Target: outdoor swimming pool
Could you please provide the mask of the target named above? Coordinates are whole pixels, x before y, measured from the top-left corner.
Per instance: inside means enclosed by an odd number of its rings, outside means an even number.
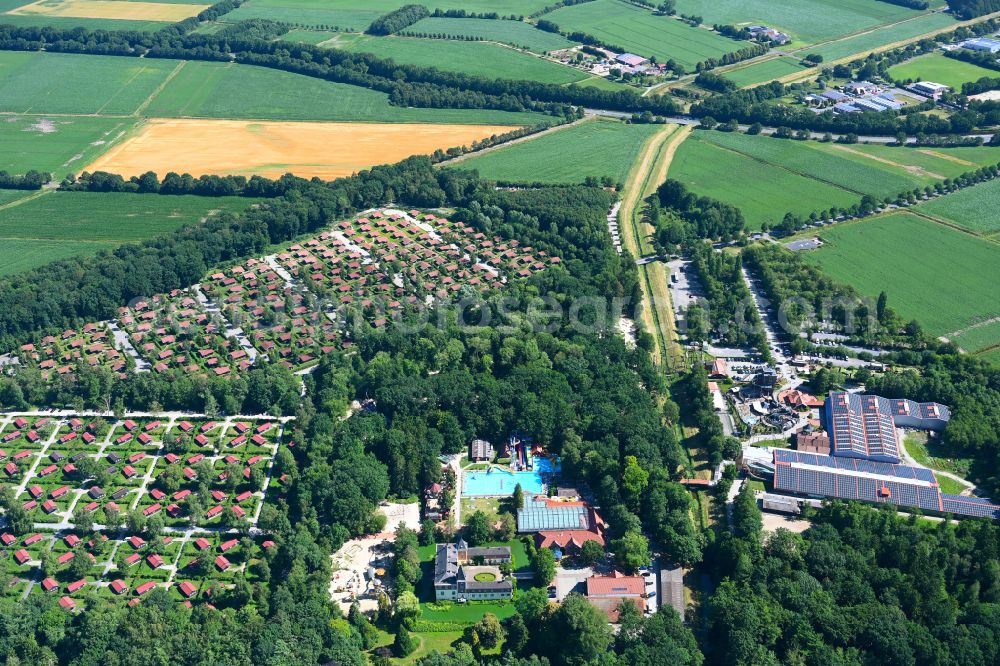
[[[533,471],[513,472],[494,467],[491,471],[484,470],[468,471],[464,473],[462,496],[486,496],[509,495],[513,493],[515,486],[519,483],[526,494],[540,494],[545,492],[545,485],[559,470],[559,461],[546,458],[533,458]]]

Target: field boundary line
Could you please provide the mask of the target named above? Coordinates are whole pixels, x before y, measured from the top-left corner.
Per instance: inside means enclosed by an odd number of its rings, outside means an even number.
[[[990,325],[994,323],[1000,322],[1000,316],[996,316],[977,323],[944,335],[944,336],[950,339],[964,334],[970,331]],[[1000,346],[998,342],[996,346]]]
[[[981,235],[943,219],[923,212],[912,209],[905,209],[909,212],[918,217],[922,218],[940,225],[965,234],[980,240],[995,244],[1000,244],[1000,241],[990,236]]]
[[[559,124],[529,135],[520,137],[476,151],[472,151],[437,163],[433,166],[440,167],[448,166],[504,148],[517,144],[534,140],[546,135],[554,133],[595,120],[595,117],[586,117],[569,123]]]
[[[140,65],[128,80],[124,82],[117,92],[112,95],[91,115],[95,116],[99,116],[105,107],[109,104],[120,94],[130,86],[134,81],[134,80],[147,71],[147,66],[146,62],[140,62]]]
[[[641,256],[639,230],[634,227],[632,212],[641,195],[642,184],[639,180],[645,181],[644,175],[649,169],[657,151],[663,142],[677,130],[679,126],[667,124],[663,131],[653,134],[642,147],[638,158],[629,171],[625,179],[624,194],[618,216],[619,221],[625,221],[624,229],[626,233],[624,245],[637,261]]]
[[[156,96],[158,96],[188,62],[187,60],[181,60],[178,64],[138,107],[133,115],[140,116],[148,107]]]

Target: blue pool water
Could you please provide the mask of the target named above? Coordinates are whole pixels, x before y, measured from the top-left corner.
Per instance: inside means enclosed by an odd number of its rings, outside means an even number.
[[[520,483],[523,491],[530,494],[539,494],[544,492],[544,486],[559,469],[559,461],[546,458],[533,458],[533,471],[511,472],[494,467],[489,473],[485,470],[464,472],[462,496],[484,496],[509,495],[513,493],[516,484]]]

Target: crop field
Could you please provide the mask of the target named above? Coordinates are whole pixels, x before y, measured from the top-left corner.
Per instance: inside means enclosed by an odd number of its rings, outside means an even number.
[[[723,72],[723,76],[742,87],[769,82],[800,71],[804,69],[799,59],[792,57],[780,57],[764,61],[734,70]]]
[[[263,18],[286,22],[295,25],[317,27],[354,32],[362,32],[373,20],[386,13],[407,4],[409,0],[377,0],[361,3],[354,0],[251,0],[223,17],[224,21],[231,22],[252,18]],[[497,12],[503,15],[527,15],[539,10],[549,4],[546,0],[512,0],[499,5],[491,0],[436,0],[424,4],[430,9],[463,9],[472,13]]]
[[[805,255],[835,280],[852,285],[862,293],[874,297],[884,290],[888,295],[890,305],[905,319],[916,318],[932,335],[947,335],[1000,315],[1000,286],[991,267],[1000,266],[1000,245],[974,237],[909,213],[897,213],[872,219],[830,227],[819,234],[826,245]]]
[[[72,256],[93,254],[100,250],[111,249],[124,242],[144,240],[199,220],[215,211],[224,210],[239,211],[254,203],[253,199],[236,197],[206,198],[194,196],[166,196],[114,193],[17,192],[10,202],[0,198],[0,275],[9,275]]]
[[[134,125],[135,120],[118,118],[19,116],[0,117],[0,143],[3,147],[0,157],[0,169],[19,174],[31,170],[48,171],[58,178],[87,164],[103,151],[118,137]]]
[[[942,13],[933,13],[920,16],[897,25],[888,26],[807,50],[806,53],[822,55],[827,62],[873,50],[883,46],[910,39],[929,33],[954,26],[956,22],[950,15]]]
[[[297,74],[253,66],[193,61],[187,63],[151,102],[145,114],[152,117],[191,117],[212,118],[382,122],[465,123],[531,125],[546,122],[549,117],[540,114],[468,109],[409,108],[390,106],[386,93],[350,85],[329,82]],[[163,61],[175,65],[177,61]]]
[[[703,138],[706,134],[696,132],[680,145],[668,171],[668,177],[684,182],[695,193],[712,197],[739,207],[743,212],[749,228],[758,230],[765,224],[772,226],[780,222],[787,212],[803,215],[832,206],[843,207],[856,203],[860,197],[856,194],[841,188],[750,157],[738,152],[727,150]]]
[[[183,119],[154,119],[145,124],[139,132],[105,154],[88,167],[88,171],[101,170],[129,177],[151,170],[161,174],[171,171],[195,175],[214,174],[260,175],[275,179],[290,171],[304,178],[318,177],[329,180],[351,174],[378,164],[393,163],[413,155],[430,154],[439,149],[472,144],[476,141],[509,131],[510,127],[485,125],[420,125],[402,124],[275,122]]]
[[[1000,148],[987,146],[975,147],[941,148],[933,147],[923,148],[890,146],[875,144],[858,144],[847,147],[854,153],[861,153],[883,161],[884,165],[892,163],[915,175],[930,175],[943,178],[954,177],[982,166],[996,165],[1000,160]]]
[[[151,59],[30,52],[0,52],[0,112],[27,113],[132,114],[151,96],[178,64],[176,61]]]
[[[198,14],[210,5],[204,4],[191,4],[160,2],[151,2],[111,0],[38,0],[32,3],[21,6],[8,12],[9,15],[37,15],[70,18],[108,19],[176,22]]]
[[[995,179],[984,183],[958,191],[922,204],[916,209],[921,212],[939,218],[963,228],[979,234],[990,235],[1000,233],[1000,217],[997,213],[997,203],[1000,199],[1000,181]]]
[[[944,179],[947,175],[928,170],[921,166],[905,163],[910,151],[905,149],[893,153],[891,158],[875,155],[873,151],[862,150],[852,146],[812,141],[793,141],[735,133],[712,132],[704,135],[704,139],[724,148],[857,193],[882,198]],[[918,162],[924,162],[923,155],[918,154]],[[969,170],[961,167],[959,172]]]
[[[118,244],[111,242],[98,242],[80,243],[76,241],[49,241],[33,239],[28,240],[3,238],[0,242],[0,277],[14,275],[59,260],[77,256],[87,256],[95,254],[99,251],[112,249]]]
[[[677,0],[677,11],[684,14],[702,16],[705,24],[751,24],[760,23],[777,28],[787,33],[797,41],[813,43],[852,33],[915,16],[921,13],[894,4],[864,0],[785,0],[779,3],[765,0]]]
[[[371,37],[357,40],[343,47],[349,51],[370,53],[383,58],[390,58],[398,63],[427,67],[431,67],[473,75],[495,78],[535,80],[543,83],[564,84],[586,79],[587,74],[578,70],[506,47],[490,43],[397,37]]]
[[[942,53],[936,52],[915,58],[907,62],[892,66],[887,73],[896,80],[917,79],[935,82],[950,86],[960,92],[963,83],[977,80],[983,77],[996,77],[997,73],[991,70],[973,64],[947,57]]]
[[[974,352],[990,350],[1000,345],[1000,320],[988,320],[963,330],[956,335],[952,334],[949,339],[967,352]]]
[[[632,125],[606,120],[595,120],[549,133],[536,139],[531,139],[475,157],[454,163],[455,168],[477,169],[483,177],[508,182],[580,183],[588,176],[610,176],[617,182],[623,181],[646,140],[658,131],[659,126],[642,124]]]
[[[544,17],[568,32],[580,31],[594,36],[609,44],[646,57],[656,56],[660,63],[672,59],[690,70],[699,62],[711,57],[717,57],[744,47],[745,43],[723,37],[704,28],[695,28],[671,17],[654,16],[651,11],[616,0],[594,0],[594,1],[558,9]]]
[[[461,38],[474,38],[505,43],[541,53],[566,48],[573,45],[571,41],[557,34],[547,32],[521,21],[456,18],[441,18],[429,17],[407,27],[406,32],[442,35]]]

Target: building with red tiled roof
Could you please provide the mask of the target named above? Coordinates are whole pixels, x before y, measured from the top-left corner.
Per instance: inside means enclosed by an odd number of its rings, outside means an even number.
[[[31,557],[28,551],[24,549],[20,549],[14,552],[14,557],[18,564],[23,565],[29,561],[30,561]]]
[[[41,583],[43,590],[47,592],[51,592],[58,589],[58,584],[52,577],[46,577]]]
[[[627,576],[615,571],[610,575],[602,576],[597,574],[586,579],[586,597],[589,602],[607,615],[609,622],[616,623],[619,615],[619,608],[622,602],[626,600],[633,602],[640,611],[644,611],[646,606],[645,597],[645,580],[639,576]]]
[[[156,583],[152,581],[144,583],[135,588],[135,592],[136,596],[141,596],[153,589],[156,585]]]
[[[73,593],[83,588],[87,584],[87,580],[84,578],[71,583],[67,586],[67,590],[69,593]]]
[[[215,558],[214,563],[217,568],[221,571],[226,571],[231,565],[228,559],[221,555],[220,555]]]
[[[72,610],[76,608],[76,604],[74,600],[68,596],[64,596],[59,599],[59,604],[63,609],[68,610]]]
[[[127,592],[128,588],[127,584],[121,579],[117,579],[114,581],[112,581],[109,587],[116,594],[122,594]]]
[[[190,598],[196,593],[197,589],[191,582],[185,581],[179,585],[179,590],[185,597]]]

